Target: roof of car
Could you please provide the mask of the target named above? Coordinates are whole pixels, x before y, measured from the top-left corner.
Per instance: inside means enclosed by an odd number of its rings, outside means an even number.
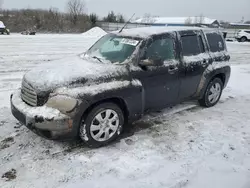
[[[185,26],[180,27],[176,27],[168,26],[170,27],[158,26],[152,26],[148,27],[140,27],[129,29],[124,29],[120,34],[119,31],[112,32],[122,36],[129,36],[142,38],[146,38],[153,35],[170,32],[179,31],[185,31],[189,30],[196,31],[203,29],[204,28],[194,27],[183,27]]]
[[[5,28],[5,26],[3,22],[1,20],[0,22],[0,28]]]

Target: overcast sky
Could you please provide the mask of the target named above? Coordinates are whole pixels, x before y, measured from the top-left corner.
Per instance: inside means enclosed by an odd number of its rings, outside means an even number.
[[[219,20],[234,21],[240,21],[244,16],[245,20],[250,20],[250,0],[85,0],[86,4],[87,12],[92,13],[93,12],[100,16],[104,16],[110,11],[112,10],[117,13],[123,13],[128,19],[135,12],[137,17],[143,16],[146,12],[152,14],[150,15],[175,17],[182,16],[197,16],[201,14],[207,17],[214,18]],[[8,9],[17,8],[43,8],[56,7],[60,9],[61,11],[65,11],[66,4],[67,0],[4,0],[3,7]]]

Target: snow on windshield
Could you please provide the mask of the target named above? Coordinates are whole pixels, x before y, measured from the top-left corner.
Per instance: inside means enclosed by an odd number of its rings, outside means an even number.
[[[126,38],[114,35],[115,34],[108,34],[102,38],[96,43],[87,51],[87,55],[101,59],[107,60],[108,61],[112,63],[121,63],[123,62],[131,56],[135,50],[137,45],[139,44],[140,40],[138,40],[130,38]]]

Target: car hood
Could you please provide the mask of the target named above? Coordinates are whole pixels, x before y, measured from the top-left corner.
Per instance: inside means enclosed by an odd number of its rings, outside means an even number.
[[[105,80],[124,76],[128,74],[126,67],[123,65],[116,65],[109,63],[102,63],[80,58],[80,56],[74,56],[69,58],[53,61],[42,66],[40,66],[30,71],[25,74],[23,80],[29,84],[38,92],[51,92],[56,89],[60,87],[67,86],[74,84],[84,84],[93,82],[97,81],[100,82],[104,82]]]

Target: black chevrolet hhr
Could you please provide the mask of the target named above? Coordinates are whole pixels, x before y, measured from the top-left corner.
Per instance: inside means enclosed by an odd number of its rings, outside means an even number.
[[[189,100],[198,100],[203,107],[213,107],[219,100],[223,90],[226,86],[230,76],[229,57],[224,39],[221,33],[214,30],[191,27],[183,27],[179,28],[171,27],[147,27],[143,28],[128,29],[118,32],[109,33],[101,38],[87,51],[81,55],[53,62],[28,72],[23,77],[21,89],[11,95],[11,107],[13,115],[23,124],[38,134],[50,139],[54,139],[63,134],[69,134],[74,138],[79,137],[90,147],[97,147],[105,145],[118,137],[126,125],[139,119],[147,112],[161,109]]]

